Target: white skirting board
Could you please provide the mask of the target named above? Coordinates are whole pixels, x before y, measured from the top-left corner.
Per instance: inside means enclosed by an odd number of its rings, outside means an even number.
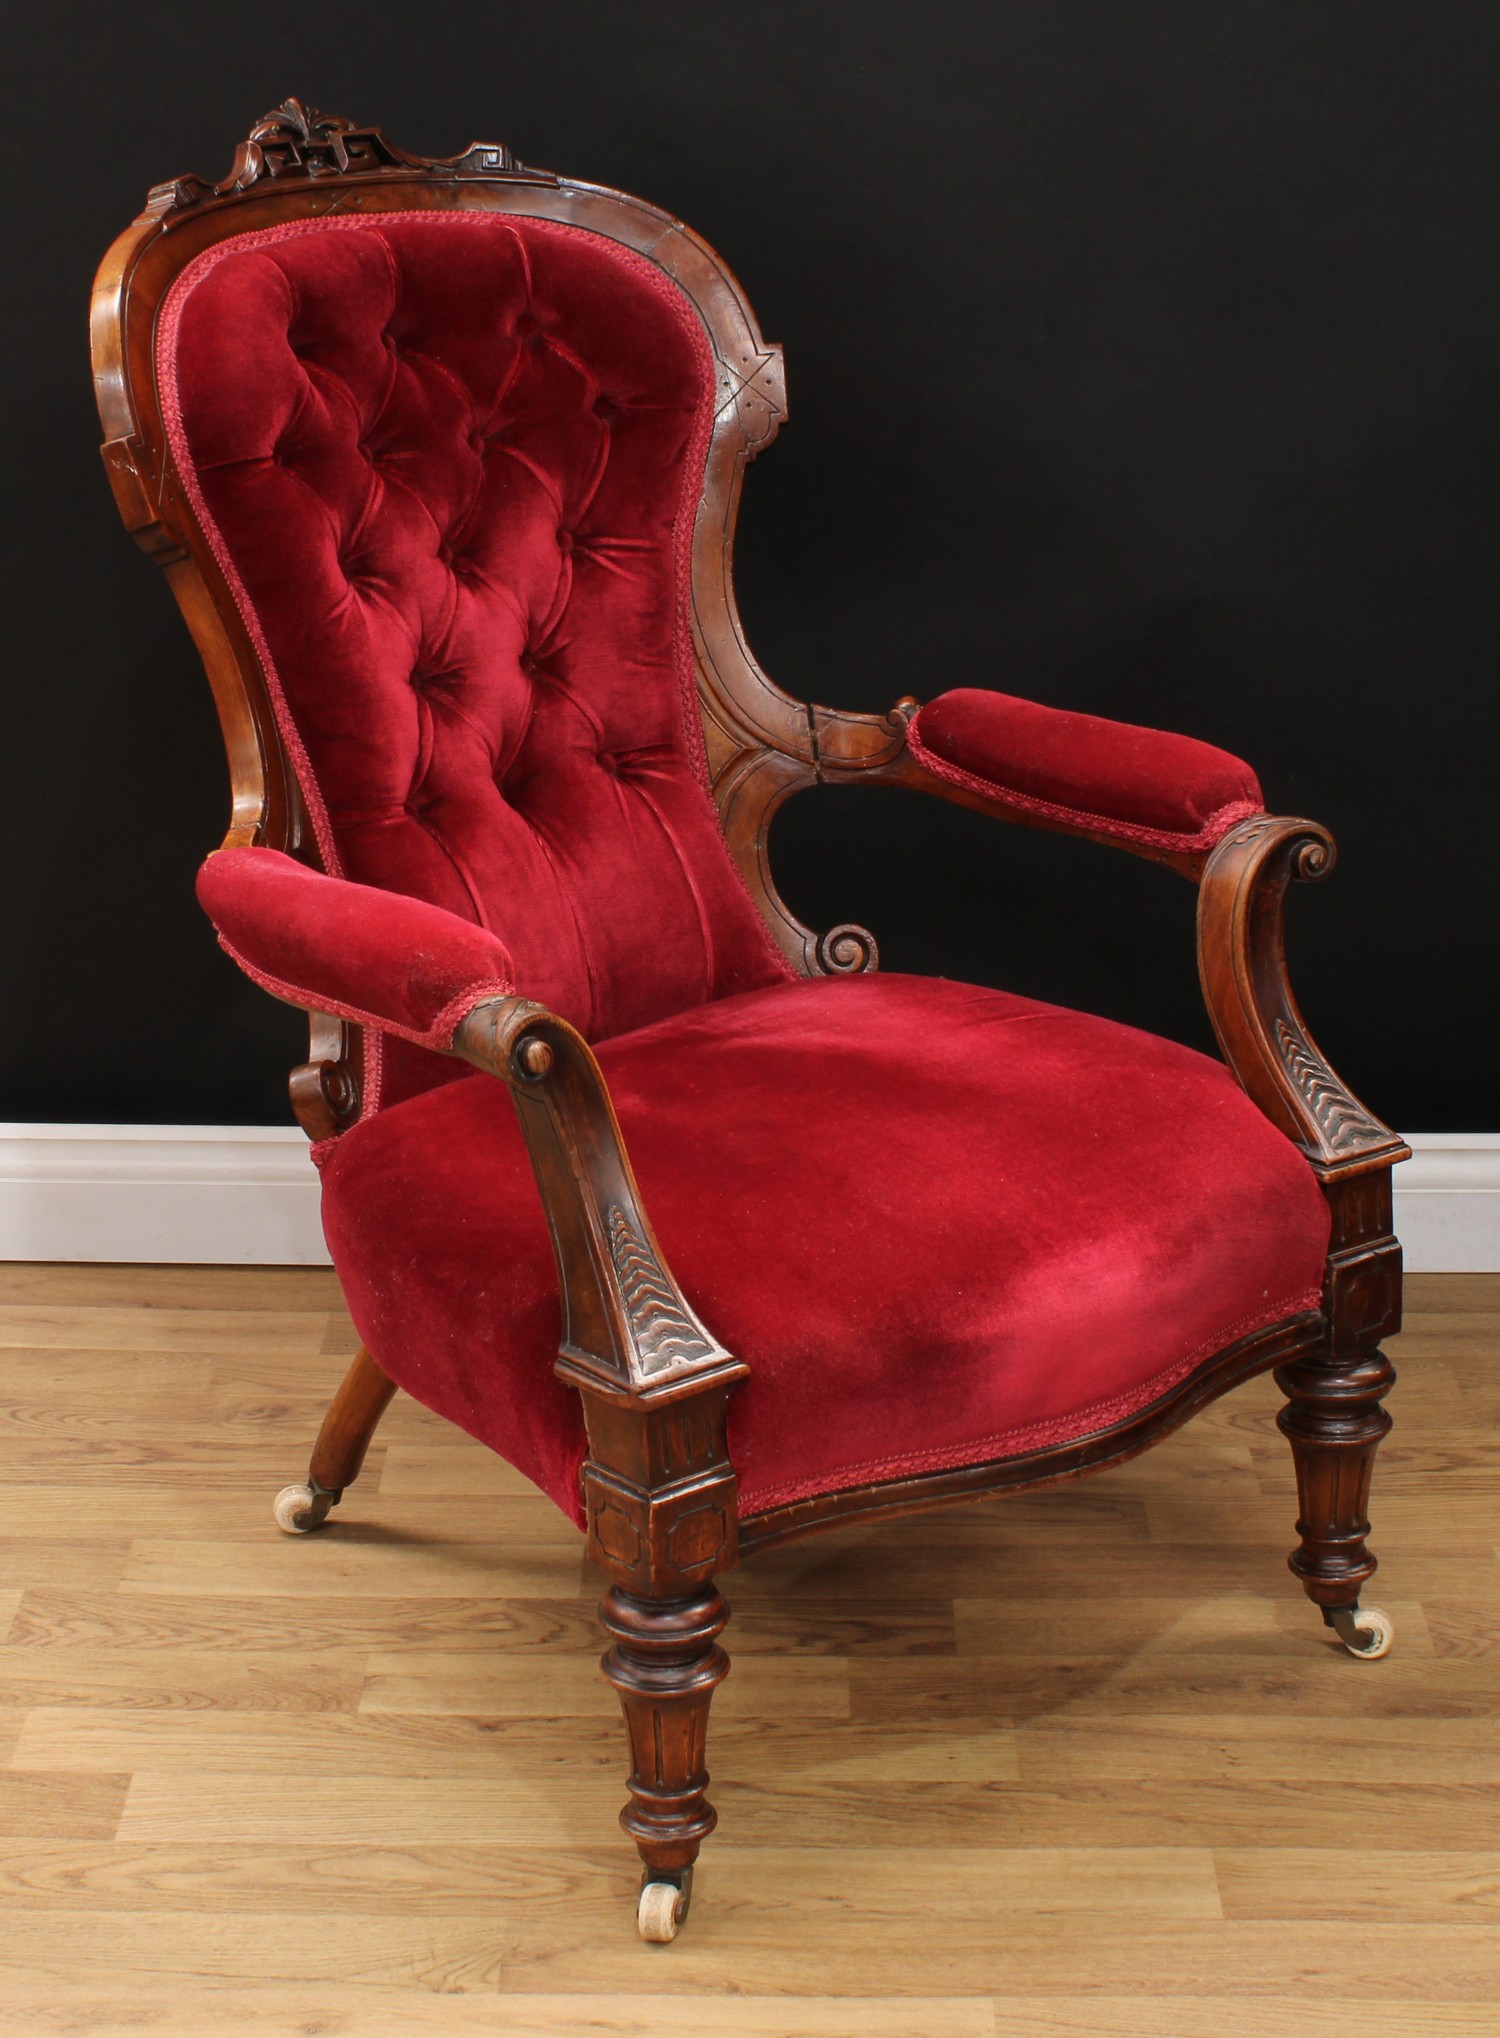
[[[300,1128],[0,1123],[0,1260],[138,1262],[218,1264],[328,1264],[319,1215],[319,1182]]]
[[[297,1128],[0,1124],[0,1260],[258,1264],[328,1264],[318,1213],[318,1186],[306,1139]],[[1500,1271],[1500,1134],[1408,1134],[1415,1156],[1396,1171],[1396,1224],[1411,1271]]]

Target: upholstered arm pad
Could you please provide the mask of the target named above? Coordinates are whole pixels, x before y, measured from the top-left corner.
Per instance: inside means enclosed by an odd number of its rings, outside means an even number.
[[[458,1023],[480,1000],[515,992],[509,955],[495,935],[437,906],[403,895],[326,876],[268,847],[244,847],[217,852],[203,864],[197,880],[197,896],[216,926],[221,946],[253,980],[283,1000],[389,1031],[431,1048],[447,1048]]]
[[[1211,849],[1234,824],[1264,807],[1255,773],[1232,755],[1196,739],[1044,706],[1002,693],[962,688],[942,695],[919,710],[908,727],[908,749],[933,774],[1017,812],[1050,823],[1149,847],[1191,852]]]

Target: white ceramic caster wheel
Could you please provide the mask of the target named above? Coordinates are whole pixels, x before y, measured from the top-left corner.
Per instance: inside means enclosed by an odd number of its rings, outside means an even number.
[[[686,1911],[685,1892],[673,1883],[645,1882],[640,1892],[637,1917],[638,1930],[642,1939],[652,1943],[670,1943],[675,1937]]]
[[[276,1497],[273,1510],[277,1526],[286,1534],[306,1534],[319,1527],[326,1519],[334,1497],[330,1494],[316,1491],[307,1483],[286,1486]]]
[[[1332,1622],[1347,1652],[1363,1660],[1374,1660],[1385,1656],[1393,1645],[1394,1627],[1390,1616],[1377,1607],[1362,1607],[1355,1610],[1338,1610]]]
[[[1393,1622],[1387,1613],[1376,1607],[1362,1607],[1353,1618],[1359,1634],[1354,1642],[1344,1636],[1345,1647],[1352,1654],[1362,1659],[1371,1660],[1385,1657],[1392,1645],[1394,1634]]]

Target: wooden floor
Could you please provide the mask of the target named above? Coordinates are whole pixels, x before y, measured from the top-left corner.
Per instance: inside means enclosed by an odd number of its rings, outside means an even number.
[[[1272,1385],[1257,1382],[1133,1465],[1064,1489],[816,1539],[758,1559],[731,1582],[733,1673],[717,1698],[710,1749],[722,1826],[705,1853],[691,1922],[672,1948],[635,1939],[632,1852],[615,1825],[625,1764],[576,1532],[495,1458],[401,1398],[330,1531],[293,1541],[270,1525],[271,1495],[296,1476],[353,1336],[324,1271],[2,1267],[0,1287],[0,2031],[129,2034],[757,2034],[757,2038],[1498,2038],[1500,2019],[1500,1278],[1417,1278],[1374,1514],[1395,1653],[1365,1665],[1334,1647],[1283,1567],[1294,1509]]]

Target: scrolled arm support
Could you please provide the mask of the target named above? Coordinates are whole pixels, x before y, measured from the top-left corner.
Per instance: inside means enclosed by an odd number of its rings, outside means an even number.
[[[578,1384],[645,1401],[671,1400],[705,1382],[739,1378],[749,1369],[725,1350],[698,1319],[670,1274],[647,1219],[604,1079],[593,1053],[577,1030],[545,1007],[520,997],[485,1000],[459,1022],[452,1051],[507,1083],[525,1136],[556,1254],[564,1316],[558,1371]]]
[[[1337,851],[1328,830],[1310,820],[1261,814],[1232,829],[1209,855],[1200,880],[1197,959],[1205,1001],[1224,1057],[1245,1090],[1273,1123],[1301,1147],[1324,1180],[1388,1167],[1408,1155],[1404,1142],[1356,1099],[1330,1067],[1310,1035],[1290,988],[1284,945],[1284,904],[1293,879],[1319,881],[1333,869]]]
[[[724,1348],[698,1319],[669,1271],[643,1208],[604,1078],[590,1047],[573,1027],[543,1006],[517,996],[483,1000],[457,1025],[451,1051],[508,1084],[528,1148],[555,1253],[564,1319],[556,1372],[581,1391],[590,1449],[581,1473],[591,1556],[623,1592],[652,1599],[691,1597],[737,1560],[738,1548],[737,1487],[726,1443],[727,1392],[750,1368]]]

